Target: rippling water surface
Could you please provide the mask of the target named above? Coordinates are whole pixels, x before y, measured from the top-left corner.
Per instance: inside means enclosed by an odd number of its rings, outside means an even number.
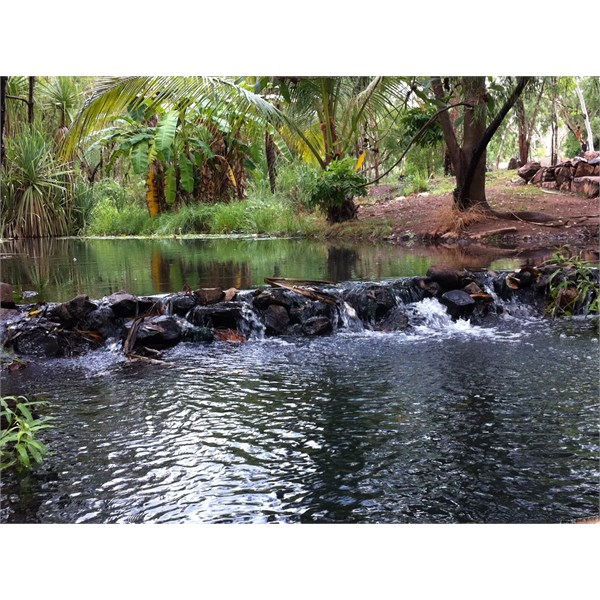
[[[116,352],[102,351],[79,359],[47,362],[8,377],[2,393],[42,393],[49,399],[56,426],[43,437],[51,452],[43,467],[19,482],[6,476],[2,482],[3,503],[0,513],[3,522],[85,523],[458,523],[553,523],[598,515],[598,335],[585,322],[551,323],[543,320],[506,318],[491,327],[474,327],[464,322],[436,326],[435,319],[410,334],[344,333],[317,339],[256,339],[242,345],[219,342],[209,346],[182,344],[164,355],[169,365],[129,364]]]

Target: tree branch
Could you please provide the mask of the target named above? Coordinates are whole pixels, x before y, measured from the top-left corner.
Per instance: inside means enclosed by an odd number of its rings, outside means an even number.
[[[360,186],[361,187],[365,187],[373,184],[380,180],[391,172],[405,157],[412,146],[431,125],[440,115],[453,108],[460,106],[473,107],[468,103],[463,102],[451,105],[450,105],[439,110],[426,122],[411,140],[403,153],[397,161],[387,170],[381,175],[375,179]]]

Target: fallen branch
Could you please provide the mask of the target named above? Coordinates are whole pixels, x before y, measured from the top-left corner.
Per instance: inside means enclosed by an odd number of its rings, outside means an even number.
[[[477,234],[469,236],[471,239],[478,240],[491,236],[496,235],[508,233],[513,233],[517,231],[517,227],[505,227],[507,228],[502,228],[490,230]]]
[[[320,300],[328,304],[333,305],[337,305],[337,299],[330,295],[315,291],[311,289],[307,289],[289,284],[282,281],[283,278],[265,278],[264,281],[274,287],[279,287],[284,288],[314,300]],[[302,280],[288,280],[286,281],[304,281]],[[330,282],[321,282],[325,284]]]

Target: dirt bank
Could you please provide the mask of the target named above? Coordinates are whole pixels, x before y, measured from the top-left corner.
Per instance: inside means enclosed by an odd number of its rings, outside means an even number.
[[[551,219],[547,222],[530,222],[479,214],[466,216],[452,212],[452,179],[432,181],[429,192],[404,196],[400,186],[379,186],[371,189],[368,197],[360,204],[358,215],[361,231],[385,231],[384,238],[391,242],[404,243],[417,241],[447,244],[484,244],[488,246],[519,248],[523,247],[572,245],[580,248],[598,249],[600,221],[600,202],[598,198],[586,198],[575,194],[550,191],[529,185],[522,185],[515,172],[490,176],[487,186],[487,200],[494,210],[504,212],[528,211],[547,214]]]

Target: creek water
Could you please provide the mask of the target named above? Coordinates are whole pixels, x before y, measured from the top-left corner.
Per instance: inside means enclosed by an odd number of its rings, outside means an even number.
[[[74,359],[37,360],[22,371],[3,375],[2,394],[41,395],[50,403],[43,412],[54,417],[54,427],[42,434],[50,452],[43,465],[22,478],[9,474],[0,480],[2,523],[553,523],[598,515],[599,449],[597,414],[599,409],[598,334],[585,319],[551,320],[522,315],[500,317],[484,326],[451,320],[437,300],[427,299],[411,307],[420,324],[405,332],[381,333],[360,329],[317,338],[268,338],[259,331],[244,345],[218,341],[210,345],[183,343],[165,353],[165,365],[130,363],[115,346]],[[321,261],[307,259],[311,246],[296,248],[288,263],[267,243],[268,253],[245,270],[250,286],[260,284],[251,278],[275,275],[334,279],[328,247],[312,246]],[[402,266],[398,250],[367,249],[364,255],[357,246],[352,279],[375,279],[424,274],[432,257],[413,255]],[[184,262],[188,271],[208,282],[206,265]],[[105,272],[103,276],[118,288],[128,287]],[[214,275],[227,272],[229,257],[220,272],[215,258]],[[387,265],[384,273],[369,270],[368,265]],[[152,262],[152,244],[147,244],[145,257]],[[110,291],[102,280],[103,293],[89,292],[94,298]],[[103,267],[88,267],[87,273],[103,273]],[[131,275],[153,279],[132,267]],[[163,291],[155,288],[129,291],[148,293]],[[285,270],[273,274],[274,260]],[[68,263],[70,254],[56,259]]]

